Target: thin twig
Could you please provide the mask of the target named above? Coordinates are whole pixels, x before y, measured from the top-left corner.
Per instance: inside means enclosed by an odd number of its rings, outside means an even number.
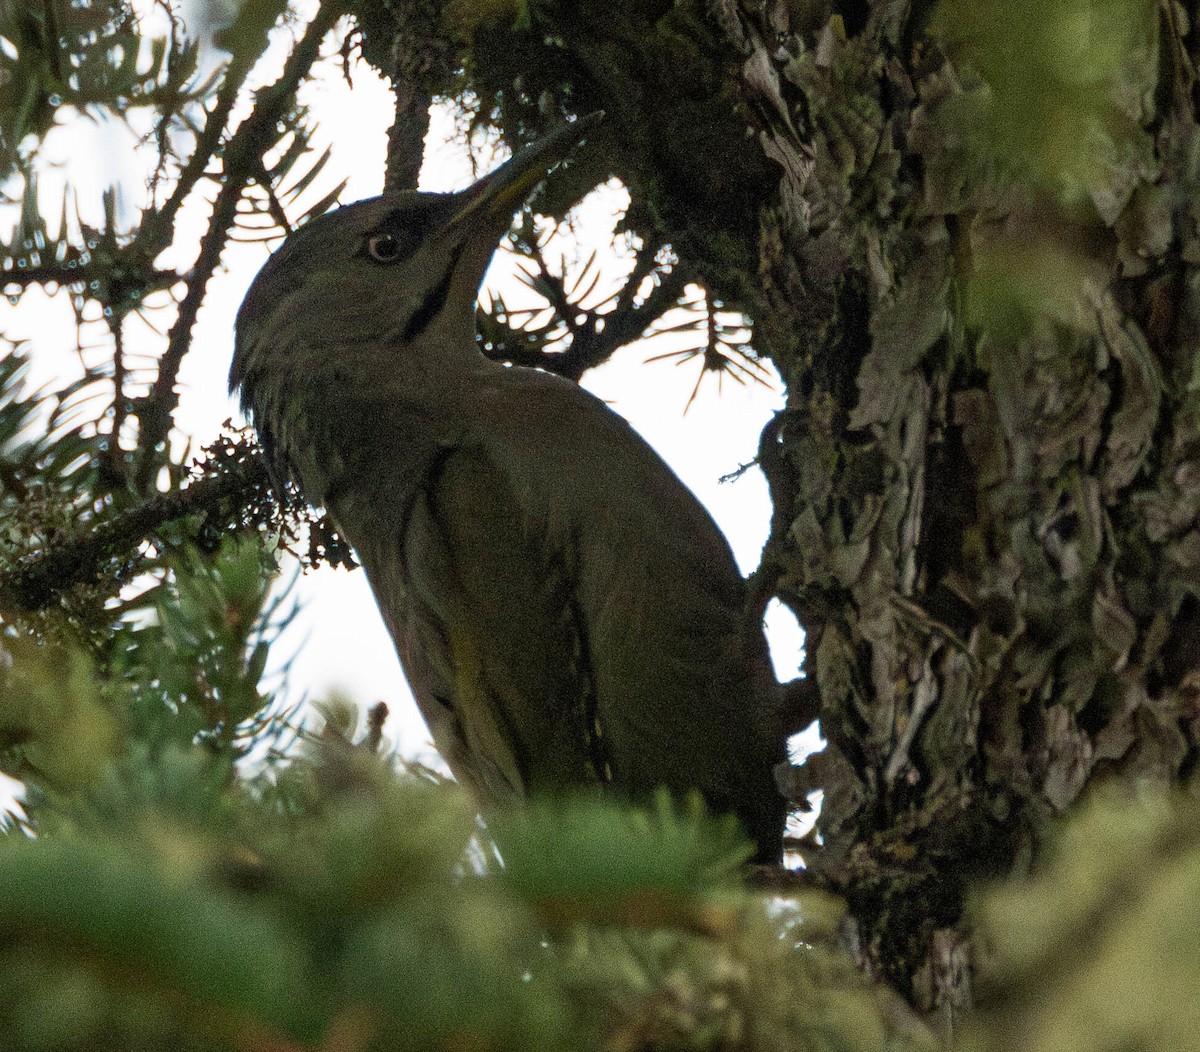
[[[58,543],[51,549],[30,558],[0,577],[0,609],[7,607],[29,612],[46,609],[64,589],[105,575],[116,560],[125,558],[147,537],[167,524],[212,508],[225,500],[234,498],[240,505],[262,500],[269,481],[264,461],[257,453],[236,466],[202,478],[184,489],[156,496],[133,508]]]
[[[277,82],[257,93],[253,112],[237,127],[224,153],[225,179],[213,208],[212,215],[175,322],[168,335],[168,345],[160,361],[158,376],[149,395],[143,400],[139,413],[143,429],[141,444],[142,459],[136,485],[144,490],[155,470],[154,450],[165,443],[178,400],[176,381],[208,283],[216,268],[237,213],[237,204],[249,180],[262,168],[262,156],[276,140],[278,122],[292,104],[300,82],[316,59],[321,42],[340,16],[338,5],[324,3],[288,59]]]

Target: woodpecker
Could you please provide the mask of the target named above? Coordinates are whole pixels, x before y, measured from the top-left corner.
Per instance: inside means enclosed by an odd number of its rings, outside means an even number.
[[[760,624],[747,616],[745,589],[728,544],[701,504],[623,418],[572,382],[535,369],[506,366],[484,357],[475,335],[476,300],[485,271],[515,212],[599,117],[567,123],[460,193],[398,192],[351,204],[309,222],[286,238],[255,279],[238,314],[230,384],[254,424],[272,471],[328,512],[362,564],[437,749],[486,812],[529,797],[602,786],[636,800],[664,786],[678,795],[697,789],[715,812],[735,814],[758,846],[758,861],[778,860],[785,807],[772,779],[783,745],[766,729],[776,690]]]

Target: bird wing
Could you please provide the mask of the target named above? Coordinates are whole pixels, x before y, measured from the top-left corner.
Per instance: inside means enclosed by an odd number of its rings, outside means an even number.
[[[761,630],[745,611],[745,588],[726,540],[701,504],[627,422],[588,393],[551,375],[511,368],[495,375],[495,392],[484,391],[471,403],[478,435],[488,434],[524,507],[542,509],[550,519],[537,534],[573,545],[572,590],[585,637],[593,649],[596,713],[616,784],[639,795],[663,784],[677,790],[700,789],[717,810],[736,810],[755,831],[759,811],[781,827],[782,802],[774,787],[771,768],[783,756],[763,727],[775,687]]]
[[[545,521],[524,511],[506,476],[481,445],[445,447],[433,461],[401,522],[400,569],[405,597],[396,603],[377,590],[409,677],[440,751],[456,775],[489,801],[605,780],[604,743],[595,731],[595,688],[585,625],[575,598],[575,558],[570,546],[549,541]]]

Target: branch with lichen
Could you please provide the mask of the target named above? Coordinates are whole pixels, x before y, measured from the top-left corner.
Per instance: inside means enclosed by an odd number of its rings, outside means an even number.
[[[263,525],[277,521],[280,506],[271,486],[261,453],[248,438],[232,439],[224,437],[206,450],[210,457],[200,468],[204,472],[188,487],[156,496],[105,521],[86,524],[80,531],[20,560],[0,576],[0,606],[32,613],[50,607],[61,593],[77,585],[113,577],[125,578],[136,563],[135,553],[144,540],[170,524],[189,517],[202,516],[199,536],[217,529],[216,517],[224,524]]]

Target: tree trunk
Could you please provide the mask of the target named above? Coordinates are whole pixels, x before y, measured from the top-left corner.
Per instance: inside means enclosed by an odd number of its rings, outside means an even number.
[[[757,320],[788,383],[789,401],[767,456],[777,512],[763,572],[807,628],[807,669],[818,685],[827,750],[794,773],[793,791],[825,790],[809,867],[848,896],[859,955],[926,1010],[969,1000],[969,953],[958,925],[968,878],[1008,874],[1035,849],[1047,819],[1066,811],[1097,776],[1178,782],[1196,762],[1196,688],[1200,657],[1197,351],[1196,94],[1181,11],[1170,5],[1116,4],[1129,49],[1086,86],[1092,98],[1077,100],[1066,161],[1047,160],[1069,71],[1036,65],[1057,16],[1038,9],[1022,42],[1020,28],[967,26],[972,4],[945,5],[930,28],[906,5],[877,3],[844,35],[824,29],[813,48],[773,64],[780,103],[793,123],[764,130],[768,152],[790,158],[780,204],[764,210],[762,271],[770,308]],[[969,28],[1016,51],[1003,71],[1035,97],[1012,107],[1002,83],[979,81],[988,58],[954,44]]]

